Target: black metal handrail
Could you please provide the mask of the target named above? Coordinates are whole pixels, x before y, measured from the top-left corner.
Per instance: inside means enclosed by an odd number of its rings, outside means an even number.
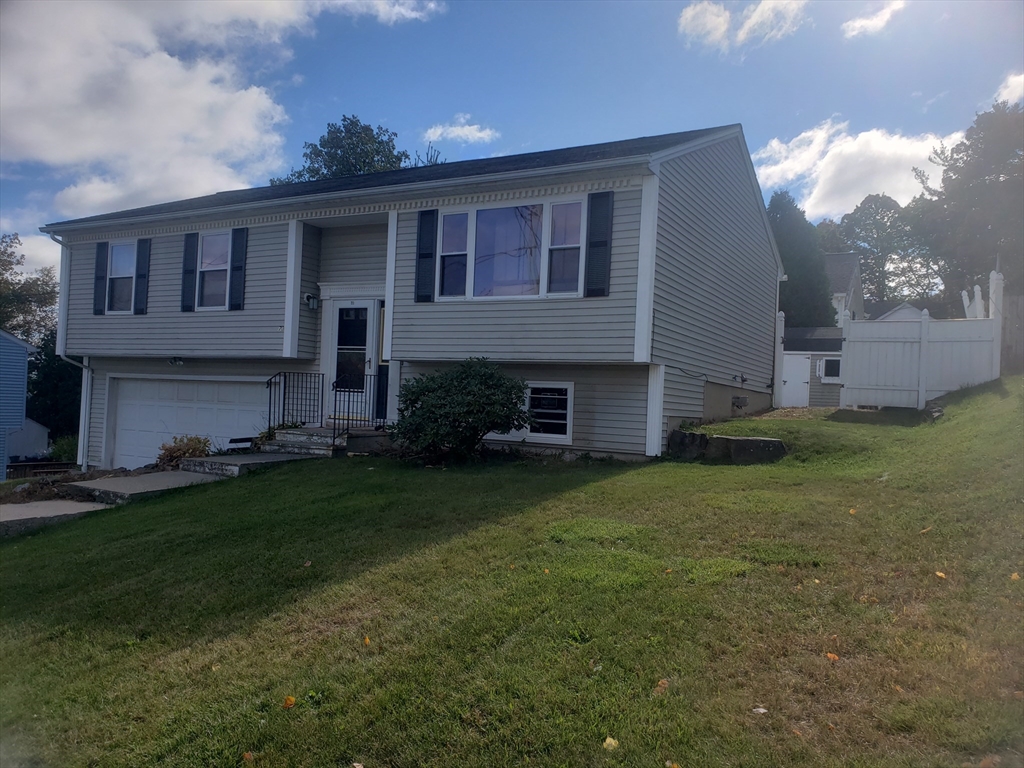
[[[332,430],[334,438],[355,428],[382,429],[386,422],[388,375],[383,371],[377,374],[357,375],[345,375],[332,382],[333,399],[333,408],[329,416],[332,423]]]
[[[279,372],[266,381],[269,402],[268,411],[268,427],[274,428],[287,424],[314,424],[319,427],[322,423],[324,374],[320,373]]]

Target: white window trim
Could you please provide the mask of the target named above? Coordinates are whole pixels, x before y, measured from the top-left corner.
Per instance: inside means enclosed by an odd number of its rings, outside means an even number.
[[[573,441],[574,387],[574,382],[564,381],[527,381],[527,389],[540,388],[566,388],[568,397],[567,408],[567,432],[566,436],[558,435],[537,434],[530,432],[529,428],[515,431],[505,434],[489,433],[484,439],[497,441],[535,443],[549,445],[571,445]],[[529,391],[523,406],[525,411],[529,401]]]
[[[436,245],[434,298],[436,302],[463,301],[523,301],[582,298],[584,289],[588,206],[588,195],[570,194],[561,196],[504,201],[493,204],[442,208],[438,212]],[[473,296],[475,273],[476,215],[478,211],[511,208],[532,205],[543,205],[539,294],[535,295]],[[580,254],[577,292],[549,292],[550,268],[550,245],[552,206],[566,203],[581,203],[580,244]],[[461,213],[468,214],[467,241],[467,258],[465,296],[441,296],[441,252],[444,216]]]
[[[825,366],[826,360],[835,360],[841,363],[841,357],[828,357],[826,358],[819,358],[816,364],[816,373],[822,384],[840,384],[842,379],[838,376],[834,377],[825,377]]]
[[[104,314],[115,315],[130,315],[134,313],[135,284],[137,272],[138,244],[136,240],[120,240],[108,242],[107,265],[106,288],[104,303]],[[112,265],[113,253],[115,246],[124,246],[131,245],[134,255],[131,277],[132,283],[130,308],[126,310],[109,310],[111,280],[116,278],[112,274]],[[119,276],[123,278],[128,276]]]
[[[231,267],[233,243],[232,230],[212,230],[198,233],[199,237],[196,260],[195,300],[194,305],[195,311],[226,311],[230,303],[231,275]],[[202,271],[220,271],[211,269],[203,270],[201,266],[202,262],[203,237],[226,234],[228,238],[228,259],[226,267],[226,277],[225,300],[224,305],[210,306],[202,306],[200,302],[201,278]]]

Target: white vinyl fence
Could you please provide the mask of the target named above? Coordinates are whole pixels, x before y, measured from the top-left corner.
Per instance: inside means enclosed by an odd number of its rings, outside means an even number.
[[[840,368],[840,407],[845,408],[894,406],[924,409],[926,401],[963,387],[977,385],[999,377],[1002,321],[1002,275],[993,272],[990,276],[990,297],[987,318],[977,289],[966,319],[932,320],[925,309],[919,321],[853,321],[847,311],[843,319],[843,343]]]

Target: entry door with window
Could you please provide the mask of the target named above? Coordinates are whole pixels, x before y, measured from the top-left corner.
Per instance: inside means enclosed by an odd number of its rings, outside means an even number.
[[[371,368],[372,361],[368,348],[368,331],[369,311],[367,307],[353,307],[338,308],[337,331],[337,345],[334,381],[337,388],[362,391],[365,387],[365,376],[373,372]]]
[[[373,418],[378,397],[379,380],[387,375],[380,363],[381,301],[373,299],[330,299],[325,304],[323,347],[323,371],[329,385],[326,389],[326,413],[334,417],[361,422]]]

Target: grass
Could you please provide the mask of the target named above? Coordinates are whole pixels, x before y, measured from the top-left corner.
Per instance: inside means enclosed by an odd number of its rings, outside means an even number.
[[[441,469],[361,458],[304,462],[111,510],[0,545],[0,763],[6,766],[451,766],[663,766],[956,766],[998,756],[1004,767],[1021,764],[1024,724],[1024,581],[1010,579],[1024,567],[1024,380],[1018,377],[954,398],[935,425],[879,414],[867,422],[760,419],[713,425],[716,433],[781,435],[792,453],[776,465],[740,467],[693,464],[530,461]],[[620,742],[613,752],[601,748],[608,735]]]

